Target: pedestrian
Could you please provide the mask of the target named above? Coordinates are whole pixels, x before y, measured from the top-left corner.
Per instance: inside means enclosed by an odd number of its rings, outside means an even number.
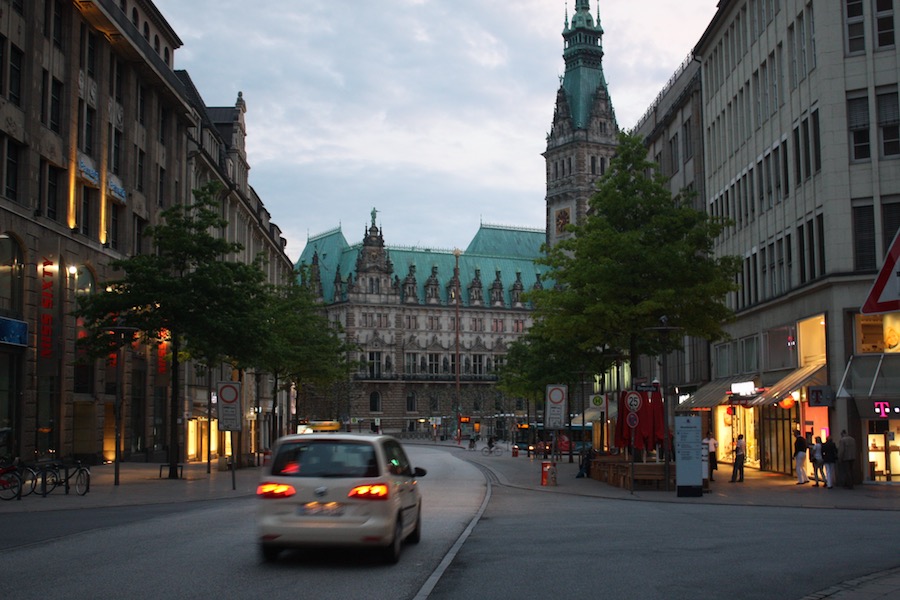
[[[823,444],[820,436],[816,436],[815,441],[811,450],[811,454],[810,459],[812,463],[814,474],[814,487],[819,487],[819,475],[821,474],[822,487],[826,486],[827,479],[825,473],[823,455]]]
[[[822,454],[825,470],[827,488],[832,490],[835,480],[835,468],[838,457],[838,447],[830,436],[826,436],[826,440],[822,447]]]
[[[710,430],[702,441],[703,446],[708,454],[708,478],[710,482],[714,481],[714,471],[717,470],[717,453],[718,443],[711,430]]]
[[[856,459],[857,451],[855,439],[848,434],[846,430],[842,430],[841,434],[841,438],[838,444],[838,459],[840,463],[843,486],[849,489],[853,489],[854,484],[853,479],[853,464]]]
[[[807,447],[806,439],[802,436],[800,431],[798,429],[795,433],[794,451],[795,455],[795,468],[797,476],[797,485],[807,484],[809,480],[806,471]]]
[[[744,467],[746,451],[746,445],[743,434],[739,434],[735,446],[735,450],[733,470],[731,482],[744,482]]]

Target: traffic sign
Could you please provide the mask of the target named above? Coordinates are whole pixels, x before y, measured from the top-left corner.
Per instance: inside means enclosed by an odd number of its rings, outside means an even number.
[[[897,264],[900,254],[900,230],[898,230],[885,257],[885,261],[865,301],[860,310],[862,314],[876,314],[896,311],[900,311],[900,271]]]
[[[566,423],[567,407],[567,386],[559,384],[549,384],[546,389],[545,418],[545,427],[548,429],[563,429]]]
[[[626,422],[629,427],[634,428],[638,426],[639,422],[639,418],[637,412],[629,412],[626,418]]]
[[[241,416],[242,412],[240,399],[241,393],[241,382],[221,382],[217,384],[218,412],[218,429],[221,431],[242,431],[242,421]]]
[[[625,402],[628,409],[631,413],[635,413],[639,411],[641,407],[642,403],[642,397],[640,393],[634,392],[629,392],[626,396]]]

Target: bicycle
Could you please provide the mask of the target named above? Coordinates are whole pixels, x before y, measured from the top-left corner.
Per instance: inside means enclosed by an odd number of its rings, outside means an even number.
[[[494,447],[489,446],[485,446],[482,450],[482,454],[486,456],[492,455],[501,456],[503,453],[503,448],[498,445],[492,446]]]
[[[11,464],[0,468],[0,497],[4,500],[10,500],[14,498],[21,499],[22,483],[22,479],[18,472],[18,466],[15,461]]]
[[[69,467],[62,466],[58,463],[49,463],[41,467],[39,473],[40,489],[43,496],[53,491],[56,487],[60,485],[64,486],[65,494],[69,493],[71,487],[70,480],[74,479],[74,483],[75,493],[82,496],[86,494],[90,488],[90,469],[82,464],[81,461],[75,461],[74,470],[70,471]],[[60,470],[64,468],[64,473]]]

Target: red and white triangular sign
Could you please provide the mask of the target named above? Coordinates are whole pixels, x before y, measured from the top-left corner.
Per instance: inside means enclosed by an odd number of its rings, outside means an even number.
[[[898,268],[898,258],[900,258],[900,231],[898,231],[886,255],[884,263],[861,309],[862,314],[873,314],[900,311],[900,268]]]

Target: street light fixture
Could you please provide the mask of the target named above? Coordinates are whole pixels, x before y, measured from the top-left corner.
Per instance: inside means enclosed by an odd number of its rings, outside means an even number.
[[[459,311],[460,304],[459,259],[461,252],[457,247],[453,252],[455,259],[454,280],[455,320],[455,389],[457,432],[456,436],[458,445],[461,445],[461,416],[460,393],[460,334]]]
[[[663,343],[662,362],[662,375],[660,384],[662,388],[662,397],[665,419],[665,437],[663,446],[665,455],[665,469],[666,491],[669,491],[670,454],[672,450],[670,433],[674,424],[674,406],[669,402],[668,393],[668,386],[667,359],[669,351],[668,346],[668,342],[669,334],[682,328],[669,326],[668,316],[664,315],[659,318],[659,327],[646,328],[650,331],[655,331],[659,333],[661,342]]]

